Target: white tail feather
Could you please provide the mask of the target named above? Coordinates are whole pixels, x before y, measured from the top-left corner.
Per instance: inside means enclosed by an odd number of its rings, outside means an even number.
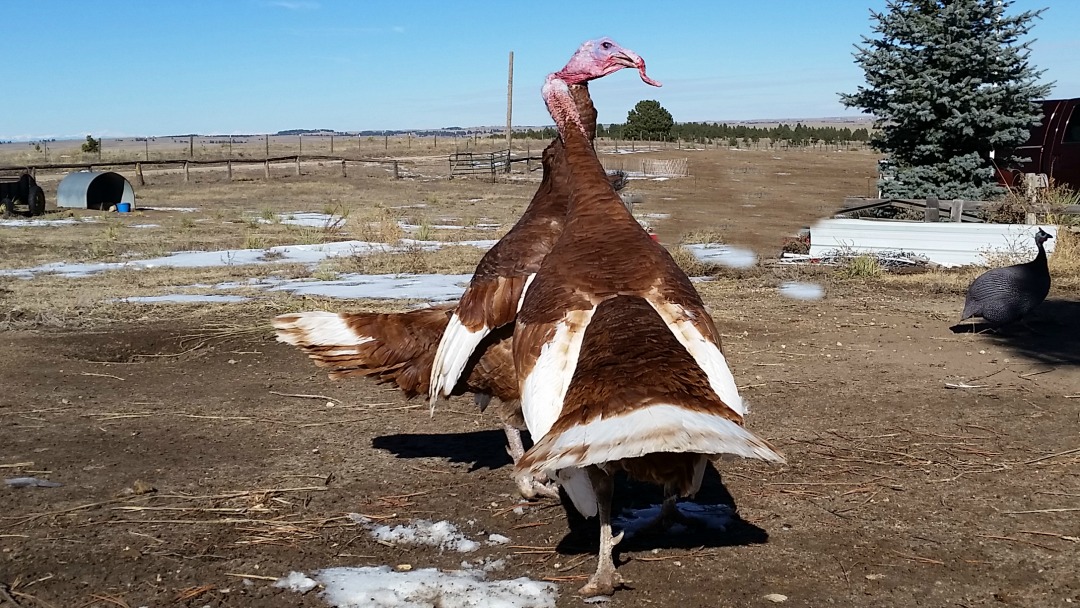
[[[535,440],[545,435],[561,414],[564,399],[577,366],[585,331],[597,308],[587,310],[569,311],[558,324],[551,340],[543,345],[531,371],[522,382],[522,412],[528,429]]]
[[[371,336],[359,335],[350,327],[338,313],[322,311],[313,311],[294,314],[280,315],[274,319],[273,324],[277,332],[277,341],[296,346],[358,346],[374,340]],[[325,354],[334,355],[344,355],[357,354],[356,349],[344,349]]]
[[[660,403],[647,406],[619,416],[596,419],[584,424],[575,425],[562,432],[545,436],[529,451],[533,464],[529,473],[551,472],[566,468],[579,467],[638,457],[657,452],[696,453],[705,455],[732,454],[748,458],[784,462],[783,457],[777,453],[764,441],[740,425],[719,415],[687,409],[678,405]]]
[[[439,398],[447,396],[451,393],[473,353],[482,340],[490,333],[491,329],[485,326],[474,332],[465,327],[455,312],[451,317],[443,333],[434,358],[431,374],[429,398],[432,409]]]
[[[658,304],[650,299],[646,299],[664,320],[673,334],[695,360],[709,380],[711,387],[720,399],[737,414],[745,417],[746,409],[738,392],[736,383],[723,354],[717,345],[706,339],[686,316],[688,311],[674,304]]]
[[[569,468],[557,472],[555,476],[559,483],[566,491],[576,509],[585,517],[592,517],[598,514],[598,499],[590,479],[586,471],[581,468]]]

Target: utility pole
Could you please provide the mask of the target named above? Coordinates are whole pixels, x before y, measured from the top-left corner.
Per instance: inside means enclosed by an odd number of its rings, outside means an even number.
[[[506,134],[506,144],[509,152],[512,144],[512,102],[513,80],[513,75],[514,53],[510,50],[509,57],[508,78],[507,101]],[[509,173],[509,165],[507,169]]]

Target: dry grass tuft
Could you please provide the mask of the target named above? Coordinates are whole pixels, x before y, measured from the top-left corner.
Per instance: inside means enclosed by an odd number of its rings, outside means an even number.
[[[688,249],[680,245],[667,249],[676,263],[688,276],[704,276],[714,274],[719,270],[717,265],[702,262]]]

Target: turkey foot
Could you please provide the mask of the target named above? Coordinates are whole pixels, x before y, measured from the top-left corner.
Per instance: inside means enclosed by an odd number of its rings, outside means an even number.
[[[538,497],[559,498],[559,492],[557,484],[548,480],[543,474],[531,477],[515,477],[515,482],[522,497],[526,499],[534,499]],[[507,451],[515,465],[525,453],[519,429],[504,423],[503,428],[508,444]]]
[[[589,466],[587,471],[597,496],[600,524],[600,545],[597,570],[579,592],[584,598],[612,595],[616,589],[628,582],[616,572],[613,557],[613,548],[623,539],[623,532],[613,536],[611,529],[611,500],[613,492],[613,481],[611,477],[596,466]]]

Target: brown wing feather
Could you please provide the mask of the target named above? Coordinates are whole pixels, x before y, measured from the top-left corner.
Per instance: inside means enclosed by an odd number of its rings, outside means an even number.
[[[294,322],[300,315],[282,315],[274,320],[283,341],[296,345],[320,367],[328,369],[328,375],[335,379],[358,376],[374,378],[377,382],[395,384],[409,398],[428,392],[431,369],[436,347],[453,309],[447,305],[399,313],[374,313],[352,312],[338,314],[354,335],[342,335],[341,344],[313,343]],[[481,344],[452,394],[477,393],[491,395],[505,402],[517,402],[518,392],[512,357],[512,326],[491,333]],[[373,339],[357,345],[357,337],[369,337]]]
[[[742,417],[724,405],[711,387],[708,377],[668,328],[665,322],[650,304],[641,298],[629,296],[618,296],[600,303],[585,332],[579,359],[563,402],[562,413],[549,432],[554,434],[578,424],[584,424],[600,417],[618,416],[637,408],[659,403],[678,405],[688,410],[712,413],[741,424]]]
[[[570,167],[563,142],[557,138],[546,147],[542,155],[543,179],[525,212],[515,225],[480,261],[469,286],[462,298],[456,312],[463,325],[471,331],[477,331],[481,326],[496,327],[512,322],[516,316],[518,303],[527,277],[535,273],[563,231],[570,193],[569,182]],[[586,85],[575,85],[571,91],[588,132],[595,135],[597,113],[593,105]],[[609,180],[605,172],[604,180]]]

